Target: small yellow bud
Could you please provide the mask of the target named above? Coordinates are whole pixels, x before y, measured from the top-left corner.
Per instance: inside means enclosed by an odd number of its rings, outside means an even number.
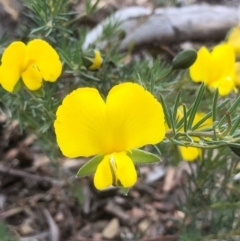
[[[89,70],[95,71],[101,68],[103,60],[101,56],[101,53],[97,50],[93,50],[95,51],[91,51],[84,54],[83,55],[82,57],[83,65]]]
[[[194,63],[197,58],[197,52],[194,50],[192,49],[188,49],[181,52],[175,56],[172,62],[172,65],[173,69],[184,69],[188,68]]]

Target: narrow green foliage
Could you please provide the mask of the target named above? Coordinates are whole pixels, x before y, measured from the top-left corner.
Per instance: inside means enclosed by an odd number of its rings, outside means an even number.
[[[213,122],[217,121],[217,102],[219,93],[218,89],[216,89],[214,95],[213,99],[212,112],[212,120]]]
[[[192,125],[193,122],[199,106],[203,97],[205,90],[205,85],[206,84],[202,83],[197,93],[195,100],[193,104],[189,110],[190,111],[189,116],[187,127],[187,129],[191,129]]]
[[[232,127],[229,132],[228,135],[230,135],[230,136],[234,134],[235,130],[236,131],[240,124],[240,115],[238,115],[237,118],[232,126]]]
[[[240,96],[238,96],[238,98],[234,101],[233,105],[232,103],[231,106],[228,111],[231,115],[235,110],[236,110],[240,103]],[[218,126],[219,128],[221,126],[226,119],[226,116],[223,116],[221,120],[219,121]]]
[[[171,122],[171,120],[168,112],[168,108],[162,95],[160,95],[160,99],[163,109],[164,114],[165,116],[165,120],[167,124],[170,128],[173,126]]]
[[[171,125],[172,128],[171,128],[175,136],[176,132],[175,127],[174,121],[175,122],[173,118],[172,110],[169,108],[168,111],[170,119]]]
[[[188,123],[187,116],[187,109],[185,104],[182,104],[183,108],[183,113],[184,127],[184,132],[186,133],[188,129],[188,125],[187,127]]]
[[[208,118],[212,116],[212,111],[209,111],[206,115],[205,117],[204,117],[192,127],[192,129],[193,131],[199,128]],[[223,101],[218,105],[217,106],[216,108],[217,110],[218,111],[229,103],[230,99],[226,99]]]
[[[85,0],[85,5],[86,13],[87,15],[93,13],[95,11],[96,11],[98,5],[100,1],[101,0],[96,0],[93,4],[92,2],[94,1],[90,0]]]
[[[177,114],[180,103],[182,91],[180,90],[177,95],[176,99],[175,100],[173,112],[173,114],[174,126],[176,124],[177,116]]]
[[[69,18],[65,15],[69,15],[69,2],[60,0],[41,0],[43,1],[35,0],[32,1],[26,1],[25,5],[28,9],[28,13],[27,16],[32,24],[27,27],[31,27],[30,34],[28,34],[32,37],[37,37],[41,36],[45,38],[48,38],[53,40],[52,36],[59,36],[60,31],[62,35],[64,33],[68,34],[72,32],[66,26],[68,19]],[[57,42],[59,40],[56,38],[54,38],[54,42]]]

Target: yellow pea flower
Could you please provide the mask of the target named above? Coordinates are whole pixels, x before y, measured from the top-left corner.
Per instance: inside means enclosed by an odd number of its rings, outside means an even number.
[[[202,149],[194,147],[191,147],[179,146],[179,149],[182,156],[184,160],[189,161],[194,161],[197,157],[202,155]],[[207,128],[212,127],[212,118],[208,118],[197,130],[202,130]],[[193,126],[199,122],[206,114],[202,112],[197,112],[194,119],[193,124]],[[194,142],[195,141],[199,141],[199,138],[197,137],[193,137]]]
[[[232,91],[237,91],[235,83],[235,56],[233,48],[228,44],[224,43],[219,45],[216,45],[210,53],[206,47],[201,47],[198,52],[197,60],[195,62],[189,69],[192,80],[196,82],[204,82],[209,89],[213,91],[218,88],[220,96],[228,95]]]
[[[229,36],[228,34],[226,42],[233,47],[236,54],[239,55],[240,55],[240,25],[237,26],[231,30],[230,31]]]
[[[94,88],[79,88],[68,95],[64,99],[61,106],[58,108],[54,125],[58,144],[63,154],[68,157],[73,158],[81,156],[87,157],[97,155],[104,155],[103,160],[98,164],[94,178],[94,184],[97,189],[104,189],[112,185],[122,186],[126,188],[133,186],[137,179],[137,173],[133,162],[127,154],[127,152],[143,146],[147,144],[155,144],[161,141],[165,137],[164,116],[161,104],[147,91],[138,84],[128,82],[114,86],[110,91],[105,101],[103,100],[98,91]]]
[[[16,41],[9,45],[5,50],[3,54],[1,59],[0,74],[0,83],[4,89],[9,92],[13,92],[16,85],[21,77],[23,82],[29,90],[33,91],[39,89],[42,85],[42,80],[53,82],[60,76],[62,69],[62,65],[60,61],[59,57],[57,53],[46,41],[39,39],[34,39],[26,45],[20,41]]]
[[[100,69],[102,65],[103,59],[102,59],[100,51],[96,50],[92,51],[90,51],[86,53],[85,52],[82,56],[82,60],[85,67],[90,70],[94,71]]]
[[[178,146],[179,151],[183,159],[187,161],[194,161],[197,157],[202,155],[202,150],[199,148],[188,146],[189,147],[183,146]],[[212,127],[212,118],[208,118],[197,130],[202,130],[209,127]],[[193,122],[193,126],[199,122],[206,114],[202,112],[197,112],[196,114]],[[183,107],[181,106],[180,105],[177,111],[177,119],[179,119],[179,120],[183,118]],[[197,137],[193,137],[191,138],[195,141],[199,141],[199,138]],[[182,129],[179,131],[183,131],[183,127]],[[169,127],[166,128],[169,129]]]

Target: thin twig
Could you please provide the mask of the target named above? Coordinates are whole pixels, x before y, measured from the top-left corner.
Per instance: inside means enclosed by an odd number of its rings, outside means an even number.
[[[49,229],[49,237],[51,241],[59,241],[60,239],[60,234],[59,229],[57,225],[49,212],[46,208],[42,210],[44,211],[43,212],[47,220],[50,231]]]
[[[138,241],[176,241],[180,238],[179,237],[178,235],[162,235],[155,238],[151,238],[141,239]]]
[[[30,241],[42,239],[47,238],[49,236],[49,232],[45,232],[32,236],[20,238],[20,241]]]
[[[9,168],[2,165],[0,165],[0,172],[3,173],[7,174],[24,178],[33,179],[37,181],[46,181],[52,183],[50,184],[62,186],[66,183],[63,181],[57,180],[50,177],[45,176],[41,176],[33,174],[20,170]]]
[[[13,208],[12,208],[8,210],[4,211],[0,213],[0,219],[5,219],[15,215],[19,213],[24,211],[24,207],[15,207]]]
[[[178,235],[163,235],[153,238],[149,238],[137,240],[140,241],[176,241],[180,238],[179,237]],[[92,238],[79,237],[79,235],[77,240],[80,241],[96,241],[96,239]],[[98,238],[98,241],[107,241],[103,239],[101,239],[99,240]]]

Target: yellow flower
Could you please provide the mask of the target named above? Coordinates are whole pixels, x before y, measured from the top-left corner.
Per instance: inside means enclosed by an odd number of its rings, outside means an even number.
[[[194,161],[197,157],[202,155],[202,149],[194,147],[191,147],[179,146],[179,149],[182,156],[184,160],[189,161]],[[212,127],[212,118],[208,118],[197,130],[202,130],[207,128]],[[194,119],[193,124],[193,126],[199,122],[206,114],[201,112],[197,112]],[[199,141],[199,138],[197,137],[193,137],[194,142],[195,141]]]
[[[103,62],[100,52],[97,50],[93,51],[95,52],[95,55],[93,59],[92,60],[92,65],[89,66],[90,71],[91,70],[95,70],[100,68],[102,64],[102,60]]]
[[[236,86],[240,86],[240,62],[236,62],[235,65],[235,76],[236,74],[235,80],[235,84]]]
[[[226,42],[234,48],[235,53],[240,55],[240,25],[237,26],[231,30],[228,36],[227,35],[227,39]]]
[[[90,70],[94,71],[100,69],[102,65],[103,60],[101,56],[101,53],[97,50],[93,50],[95,51],[88,51],[88,52],[83,54],[82,56],[82,60],[85,67]]]
[[[9,92],[13,92],[16,85],[18,81],[22,78],[23,82],[29,90],[33,91],[39,89],[42,85],[42,80],[53,82],[60,76],[62,70],[62,66],[59,57],[57,53],[48,43],[40,39],[36,39],[31,41],[26,45],[22,42],[16,41],[9,45],[5,50],[2,56],[0,70],[0,82],[3,88]]]
[[[209,89],[212,90],[218,89],[221,96],[224,96],[228,94],[232,91],[236,91],[235,80],[235,56],[233,48],[229,44],[224,43],[214,47],[211,54],[206,47],[201,47],[198,52],[197,60],[195,62],[190,68],[190,75],[193,81],[198,82],[204,82]]]
[[[199,148],[188,146],[189,147],[183,146],[178,146],[178,148],[183,159],[187,161],[194,161],[197,157],[202,155],[202,150]],[[197,130],[202,130],[207,128],[212,127],[212,118],[208,118]],[[197,112],[194,119],[193,124],[193,126],[199,122],[206,114],[202,112]],[[179,120],[183,118],[183,108],[184,107],[180,106],[177,111],[177,119]],[[199,138],[197,137],[193,137],[191,138],[195,141],[199,141]],[[183,127],[182,129],[179,131],[183,131]]]
[[[103,189],[111,185],[123,186],[127,188],[133,186],[137,179],[137,175],[134,164],[127,153],[132,150],[143,146],[147,144],[155,144],[161,141],[165,137],[164,116],[161,104],[147,91],[137,84],[127,82],[122,84],[117,85],[111,89],[105,102],[101,97],[98,91],[93,88],[79,88],[64,98],[62,105],[58,109],[56,113],[57,117],[54,125],[58,144],[63,154],[68,157],[72,158],[82,156],[87,157],[97,155],[104,155],[103,160],[98,164],[94,178],[94,183],[97,189]]]

